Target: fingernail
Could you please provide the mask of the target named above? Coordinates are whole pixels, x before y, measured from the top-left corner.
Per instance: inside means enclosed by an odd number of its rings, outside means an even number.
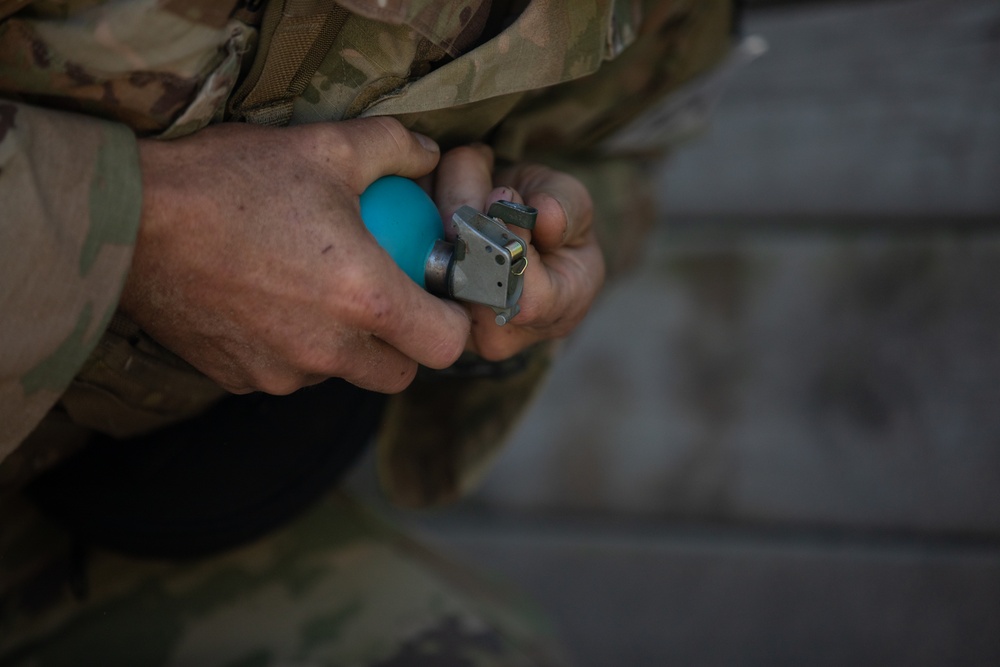
[[[427,150],[431,152],[439,152],[439,146],[434,140],[427,136],[419,133],[413,133],[416,138],[421,145]]]

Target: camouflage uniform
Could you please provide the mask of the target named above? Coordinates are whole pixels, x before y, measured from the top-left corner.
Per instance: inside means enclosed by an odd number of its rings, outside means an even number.
[[[77,650],[90,650],[106,636],[123,638],[100,653],[102,664],[149,664],[151,659],[182,664],[401,664],[406,652],[457,650],[451,664],[540,664],[546,651],[520,618],[505,613],[488,587],[466,581],[338,495],[259,543],[194,563],[141,562],[89,548],[83,567],[71,539],[29,508],[16,490],[67,452],[84,445],[93,429],[120,437],[143,433],[199,413],[222,396],[221,390],[114,312],[137,230],[142,196],[135,136],[178,138],[225,119],[281,125],[390,114],[448,147],[486,139],[502,160],[542,160],[573,172],[596,193],[598,234],[612,271],[626,264],[649,217],[649,193],[641,191],[645,160],[665,148],[652,141],[645,156],[608,154],[601,143],[652,103],[713,65],[727,50],[731,4],[723,0],[536,0],[503,4],[474,0],[279,0],[240,3],[200,0],[0,0],[0,520],[0,664],[80,662]],[[494,378],[423,375],[390,405],[379,439],[379,463],[385,488],[396,501],[421,506],[452,500],[474,483],[546,372],[551,348],[540,345],[517,372]],[[253,643],[234,639],[239,627],[252,627]],[[81,566],[88,591],[72,590]],[[604,197],[625,182],[629,191]]]

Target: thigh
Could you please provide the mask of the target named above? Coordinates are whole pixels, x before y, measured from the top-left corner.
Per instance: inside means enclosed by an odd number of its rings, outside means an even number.
[[[563,664],[539,615],[517,594],[472,574],[414,542],[338,491],[286,526],[255,543],[206,558],[177,562],[137,559],[78,544],[20,500],[5,502],[0,511],[0,665],[248,665],[442,666],[473,667]]]

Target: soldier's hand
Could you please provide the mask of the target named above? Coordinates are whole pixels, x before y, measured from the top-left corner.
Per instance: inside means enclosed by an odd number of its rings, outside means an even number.
[[[538,208],[536,227],[532,232],[512,226],[511,231],[529,242],[523,293],[519,301],[521,312],[503,327],[495,325],[493,311],[484,306],[469,306],[473,324],[468,349],[488,360],[503,360],[539,341],[564,337],[580,323],[599,291],[604,281],[604,262],[592,225],[592,202],[586,188],[572,176],[536,164],[519,164],[494,175],[493,154],[488,147],[477,145],[454,149],[443,156],[434,177],[434,196],[446,225],[456,209],[466,204],[484,212],[494,201],[506,199]]]
[[[231,392],[263,391],[280,395],[331,377],[341,377],[361,387],[388,392],[403,390],[414,377],[418,363],[434,368],[448,367],[463,352],[469,332],[469,315],[456,304],[433,297],[414,284],[377,245],[360,221],[358,195],[374,180],[389,173],[415,178],[432,171],[439,159],[437,146],[389,119],[370,119],[277,129],[242,125],[218,125],[176,142],[140,141],[144,194],[143,215],[133,263],[121,300],[121,309],[160,342]]]

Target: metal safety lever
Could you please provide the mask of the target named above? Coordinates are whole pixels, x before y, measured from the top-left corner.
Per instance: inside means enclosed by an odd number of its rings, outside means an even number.
[[[500,201],[493,204],[485,215],[468,206],[462,206],[451,218],[456,231],[455,243],[438,240],[428,257],[425,272],[427,290],[460,300],[487,305],[496,313],[496,324],[503,326],[521,311],[518,302],[523,289],[523,275],[527,267],[527,251],[525,243],[505,226],[513,225],[528,229],[533,228],[537,214],[537,209],[508,201]]]

